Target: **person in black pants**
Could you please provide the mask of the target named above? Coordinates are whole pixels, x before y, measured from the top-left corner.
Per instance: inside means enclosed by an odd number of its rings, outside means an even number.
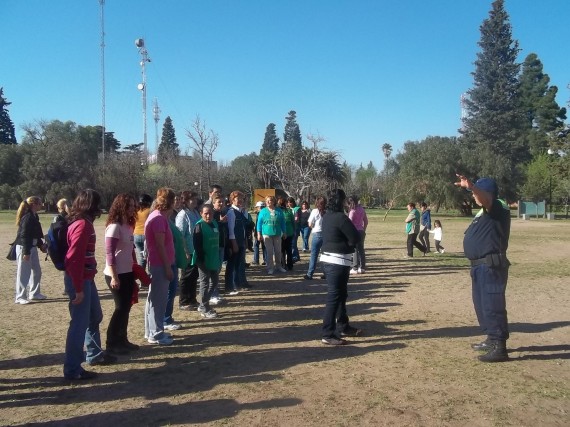
[[[417,241],[417,237],[419,232],[420,224],[420,214],[416,207],[414,202],[409,202],[407,206],[409,213],[405,220],[406,225],[407,241],[407,257],[409,258],[413,257],[413,248],[414,246],[420,250],[424,255],[427,253],[426,247]]]
[[[483,342],[472,344],[473,349],[487,352],[477,358],[483,362],[501,362],[509,360],[506,344],[509,334],[505,295],[508,276],[509,264],[506,254],[510,233],[511,220],[509,206],[502,200],[498,199],[498,188],[496,182],[490,178],[481,178],[474,184],[463,175],[457,175],[460,181],[455,184],[472,192],[476,203],[483,208],[475,217],[465,232],[463,245],[466,257],[470,260],[472,284],[472,298],[478,321],[482,330],[487,336]]]
[[[429,233],[431,229],[431,213],[427,203],[423,202],[422,201],[421,206],[420,231],[418,237],[421,244],[425,246],[427,254],[430,252],[430,246]]]
[[[322,237],[323,241],[321,259],[327,282],[327,296],[322,331],[322,343],[328,345],[343,345],[348,342],[342,337],[360,335],[362,330],[351,326],[347,315],[346,304],[348,293],[348,283],[354,250],[360,239],[360,234],[344,211],[346,203],[346,196],[343,190],[336,189],[330,191],[327,197],[328,202],[326,215],[323,216],[322,225]]]

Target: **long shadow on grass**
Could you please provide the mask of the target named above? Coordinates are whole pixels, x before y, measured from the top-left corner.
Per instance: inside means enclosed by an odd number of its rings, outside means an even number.
[[[532,360],[566,360],[570,359],[570,345],[547,345],[543,346],[528,346],[509,349],[511,355],[511,359],[515,361]],[[516,352],[523,353],[534,353],[532,354],[525,354],[517,358],[513,358],[511,354]],[[533,354],[535,353],[543,353],[541,354]],[[550,352],[547,355],[546,352]]]
[[[233,417],[243,410],[261,410],[273,408],[280,408],[296,406],[301,404],[302,400],[295,398],[282,398],[265,400],[249,403],[240,403],[233,399],[218,399],[177,404],[159,402],[148,404],[145,408],[140,408],[86,415],[63,420],[28,424],[32,426],[84,426],[82,427],[109,425],[157,425],[176,424],[183,425],[212,422]]]

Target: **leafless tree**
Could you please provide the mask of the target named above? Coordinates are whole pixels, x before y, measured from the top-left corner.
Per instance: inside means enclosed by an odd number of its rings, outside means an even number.
[[[191,141],[199,158],[200,172],[199,186],[200,194],[203,195],[203,184],[206,179],[208,189],[211,184],[211,170],[214,164],[213,159],[214,154],[219,144],[219,139],[218,134],[211,129],[207,130],[205,121],[202,121],[198,114],[191,124],[191,128],[186,130],[186,134]]]

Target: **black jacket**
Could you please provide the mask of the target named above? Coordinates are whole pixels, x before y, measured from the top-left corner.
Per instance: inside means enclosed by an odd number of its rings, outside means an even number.
[[[28,212],[21,218],[16,239],[15,244],[23,246],[23,255],[29,255],[32,247],[33,247],[33,239],[37,239],[37,245],[42,247],[44,234],[43,233],[41,224],[38,215],[32,212]]]
[[[353,253],[355,246],[360,242],[360,234],[347,215],[342,212],[335,212],[327,211],[322,220],[322,238],[323,242],[322,249],[323,252],[337,253],[346,254]]]

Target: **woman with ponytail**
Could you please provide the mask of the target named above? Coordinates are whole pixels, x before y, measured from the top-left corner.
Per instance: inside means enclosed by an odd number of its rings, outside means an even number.
[[[15,304],[27,304],[32,300],[43,300],[47,297],[40,293],[41,270],[38,252],[38,247],[42,252],[46,252],[46,246],[42,239],[44,235],[42,229],[37,212],[41,209],[43,205],[41,199],[36,196],[31,196],[21,203],[17,212],[16,223],[18,227],[18,233],[15,241],[17,261],[16,290]]]

